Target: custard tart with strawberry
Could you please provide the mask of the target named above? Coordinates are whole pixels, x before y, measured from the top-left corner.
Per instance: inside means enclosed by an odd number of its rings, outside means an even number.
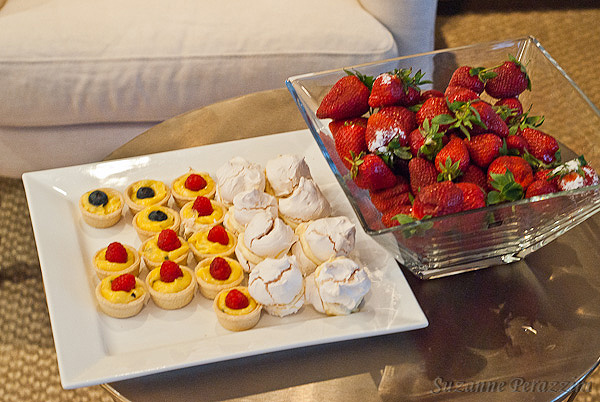
[[[216,225],[206,230],[201,230],[193,234],[188,240],[189,245],[192,252],[198,261],[200,261],[206,258],[218,256],[225,257],[229,257],[233,255],[237,244],[237,238],[229,231],[221,225]]]
[[[124,274],[115,274],[105,278],[96,286],[95,293],[100,308],[105,314],[117,318],[127,318],[138,314],[148,300],[148,293],[144,284],[141,280],[129,272]]]
[[[194,279],[194,273],[187,267],[178,264],[172,261],[164,261],[161,266],[154,269],[146,276],[146,285],[153,301],[158,307],[169,310],[178,309],[183,307],[190,303],[194,296],[195,290],[197,285]]]
[[[180,216],[184,233],[184,237],[189,237],[194,233],[200,230],[207,230],[214,226],[223,222],[227,209],[225,205],[219,202],[204,196],[197,196],[194,200],[187,203],[180,209]]]
[[[131,246],[117,242],[111,242],[108,246],[101,249],[96,252],[93,258],[93,264],[97,275],[100,280],[108,276],[119,273],[119,274],[130,273],[135,276],[139,276],[140,258],[138,251]]]
[[[178,212],[166,206],[155,205],[146,208],[136,214],[133,219],[132,223],[141,241],[144,241],[166,229],[171,229],[177,233],[179,230],[181,220]]]
[[[216,189],[216,183],[207,172],[199,172],[191,170],[189,172],[177,178],[173,181],[171,186],[172,190],[172,194],[176,204],[179,208],[183,207],[186,203],[193,201],[199,196],[210,198],[214,197]]]
[[[219,323],[225,328],[231,331],[243,331],[254,327],[260,319],[262,309],[262,305],[256,302],[249,293],[247,288],[242,286],[222,290],[215,298],[213,302],[213,308],[217,316]]]
[[[106,228],[115,225],[121,218],[123,209],[125,204],[123,197],[120,192],[110,188],[100,188],[86,192],[80,197],[79,204],[79,210],[81,211],[83,219],[88,225],[98,228]]]
[[[178,236],[176,232],[171,229],[164,229],[158,234],[145,241],[141,246],[139,250],[145,264],[148,269],[153,269],[160,266],[165,261],[172,261],[178,264],[186,264],[189,253],[189,245],[183,238]]]
[[[125,202],[134,215],[143,209],[155,205],[167,205],[170,198],[171,192],[168,186],[162,181],[147,179],[134,182],[127,187],[125,193]]]
[[[240,263],[231,258],[225,257],[211,257],[203,260],[198,263],[195,269],[196,279],[198,283],[201,295],[209,299],[214,299],[217,294],[222,290],[235,287],[241,284],[244,278],[244,273]]]

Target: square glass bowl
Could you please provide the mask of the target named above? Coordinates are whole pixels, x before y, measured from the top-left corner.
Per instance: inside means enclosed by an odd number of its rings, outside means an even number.
[[[454,48],[291,77],[287,80],[286,84],[317,143],[350,202],[364,230],[393,254],[398,262],[422,279],[430,279],[516,261],[523,258],[595,214],[600,208],[600,186],[592,186],[449,215],[387,228],[381,223],[381,215],[370,201],[368,192],[357,187],[336,152],[332,136],[328,128],[329,119],[319,120],[315,114],[321,100],[336,81],[346,74],[344,70],[354,70],[374,77],[381,73],[403,68],[413,68],[413,73],[420,69],[426,73],[425,79],[434,81],[421,89],[436,89],[444,91],[454,70],[462,65],[491,67],[500,64],[512,55],[525,64],[532,82],[532,90],[519,95],[525,110],[531,105],[530,115],[542,115],[546,117],[541,129],[557,138],[561,145],[562,160],[567,161],[583,153],[590,166],[600,169],[600,110],[592,103],[534,37]]]

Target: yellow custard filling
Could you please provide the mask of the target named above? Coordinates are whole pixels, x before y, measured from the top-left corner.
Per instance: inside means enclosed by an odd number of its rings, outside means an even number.
[[[206,173],[200,172],[190,172],[176,179],[173,183],[173,191],[185,197],[191,197],[204,196],[211,193],[215,188],[215,183],[213,179]],[[195,191],[189,189],[185,187],[185,182],[191,174],[195,174],[199,175],[204,178],[206,182],[206,186],[202,189]]]
[[[188,243],[180,238],[181,246],[174,250],[170,251],[166,251],[159,248],[157,244],[158,236],[155,236],[143,244],[141,252],[148,259],[156,262],[169,260],[173,261],[188,253],[189,251],[189,247]]]
[[[241,265],[236,261],[230,258],[223,258],[228,262],[231,269],[230,277],[224,280],[220,280],[213,277],[210,273],[210,264],[212,261],[212,259],[207,260],[202,265],[197,271],[197,276],[202,280],[207,283],[218,285],[224,285],[229,284],[234,282],[238,279],[243,275],[243,271]]]
[[[172,282],[163,282],[160,277],[160,268],[156,268],[148,274],[148,282],[153,289],[159,292],[164,293],[176,293],[181,291],[187,288],[190,284],[192,280],[191,274],[186,270],[182,270],[183,276],[176,279]]]
[[[159,202],[165,198],[167,194],[167,189],[166,185],[162,182],[154,180],[141,180],[131,185],[129,196],[131,200],[135,203],[139,205],[148,206],[155,204]],[[137,191],[143,187],[147,187],[151,188],[154,192],[154,196],[149,198],[143,198],[141,199],[137,197]]]
[[[109,301],[113,303],[125,304],[133,301],[138,299],[143,295],[145,291],[143,287],[136,281],[136,285],[135,288],[128,292],[124,291],[113,291],[111,288],[112,281],[119,275],[113,275],[102,280],[100,290],[103,297]]]
[[[224,210],[221,205],[211,201],[211,204],[213,208],[213,212],[209,215],[202,216],[198,216],[197,212],[193,208],[193,202],[188,203],[180,210],[180,214],[183,221],[191,218],[195,218],[195,222],[199,224],[205,224],[207,225],[219,223],[221,221],[224,214]]]
[[[149,207],[143,210],[144,212],[140,213],[137,217],[136,222],[139,228],[149,231],[160,231],[164,229],[169,228],[175,223],[175,218],[170,210],[165,207],[159,206],[152,206],[154,207]],[[149,214],[154,211],[159,211],[159,210],[163,212],[167,215],[167,219],[160,221],[153,221],[149,219]]]
[[[221,292],[217,299],[217,305],[220,310],[225,313],[231,315],[238,316],[248,314],[252,312],[257,306],[256,302],[250,295],[246,288],[238,287],[234,289],[236,289],[243,293],[247,297],[249,301],[249,305],[242,309],[232,309],[226,306],[225,301],[228,292]]]
[[[113,262],[106,260],[105,253],[106,255],[106,248],[100,252],[96,254],[94,261],[96,266],[100,269],[106,271],[120,271],[125,269],[134,263],[135,259],[133,252],[130,249],[126,248],[127,256],[127,261],[123,263]]]
[[[96,190],[92,190],[85,193],[82,197],[83,202],[82,204],[84,208],[87,212],[99,215],[108,215],[118,210],[122,207],[121,199],[110,192],[102,191],[107,195],[108,199],[107,204],[103,205],[95,206],[89,203],[89,195]]]
[[[229,250],[232,246],[235,241],[232,234],[228,232],[227,233],[229,240],[227,246],[217,242],[212,242],[207,239],[209,231],[200,231],[193,234],[188,240],[188,242],[193,244],[197,251],[202,254],[218,254],[223,253]]]

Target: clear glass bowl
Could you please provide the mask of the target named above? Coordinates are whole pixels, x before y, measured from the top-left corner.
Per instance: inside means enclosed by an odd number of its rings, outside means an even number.
[[[523,258],[595,214],[600,208],[600,186],[595,186],[537,197],[388,228],[381,223],[381,215],[370,201],[368,192],[357,187],[337,155],[328,125],[329,121],[316,118],[316,111],[321,100],[335,82],[345,74],[344,69],[356,70],[363,74],[373,76],[396,69],[413,67],[413,73],[420,68],[433,83],[422,89],[445,89],[454,69],[461,65],[482,66],[488,67],[500,64],[511,54],[525,64],[532,81],[532,89],[519,96],[526,110],[532,104],[531,115],[544,115],[545,119],[542,129],[555,137],[561,144],[563,162],[583,153],[590,165],[600,170],[600,112],[534,37],[454,48],[291,77],[285,82],[323,154],[349,200],[364,230],[393,254],[398,262],[422,279],[430,279],[516,261]]]

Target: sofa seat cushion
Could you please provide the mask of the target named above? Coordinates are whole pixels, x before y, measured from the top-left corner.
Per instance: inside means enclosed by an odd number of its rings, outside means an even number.
[[[284,86],[285,79],[291,75],[339,67],[397,56],[397,49],[391,34],[355,0],[313,0],[291,1],[269,0],[102,0],[8,0],[0,13],[0,126],[26,127],[91,123],[160,121],[192,109],[241,94]]]

